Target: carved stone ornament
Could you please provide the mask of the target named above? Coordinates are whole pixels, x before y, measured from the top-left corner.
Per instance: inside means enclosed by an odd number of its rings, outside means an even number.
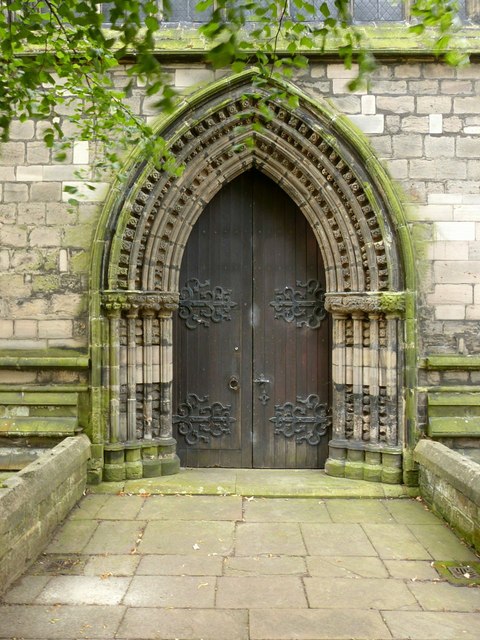
[[[147,311],[157,312],[162,310],[169,311],[174,311],[178,305],[178,294],[174,292],[120,292],[110,291],[102,293],[102,303],[106,310],[119,309],[122,311],[128,311],[133,309],[137,309],[144,312]]]
[[[338,313],[349,314],[356,311],[367,313],[389,313],[402,314],[405,310],[405,297],[403,292],[394,292],[384,293],[368,295],[362,294],[330,295],[325,295],[325,308],[332,313]]]
[[[327,404],[320,403],[318,395],[311,394],[305,398],[297,397],[297,405],[291,402],[288,402],[282,405],[275,405],[275,417],[269,419],[275,426],[274,435],[282,435],[287,438],[295,438],[297,443],[305,442],[310,445],[315,446],[319,444],[323,436],[325,435],[330,424],[330,418],[327,414]]]
[[[324,301],[325,292],[318,280],[310,279],[306,283],[296,282],[297,289],[288,286],[283,289],[275,289],[274,296],[274,300],[270,304],[275,310],[275,318],[284,320],[289,323],[296,322],[297,327],[306,326],[313,329],[320,327],[322,321],[326,316]]]
[[[184,437],[186,443],[190,445],[194,445],[200,442],[209,443],[212,437],[219,438],[225,435],[231,435],[231,426],[236,420],[231,415],[231,405],[223,405],[219,402],[214,402],[209,406],[209,396],[200,397],[195,394],[187,394],[187,400],[180,405],[177,415],[173,415],[173,424],[177,425],[178,433]]]
[[[217,323],[231,320],[230,310],[238,305],[231,300],[231,290],[219,286],[211,287],[209,279],[201,283],[196,277],[188,280],[185,286],[181,289],[180,293],[179,308],[178,313],[180,318],[184,320],[187,328],[192,329],[196,329],[200,324],[207,328],[211,322]]]

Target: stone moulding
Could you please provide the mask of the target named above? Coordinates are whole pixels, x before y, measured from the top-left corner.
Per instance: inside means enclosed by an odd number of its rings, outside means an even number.
[[[121,186],[126,198],[108,201],[94,249],[95,293],[92,297],[93,341],[100,346],[106,340],[109,347],[96,350],[92,387],[99,388],[95,437],[99,444],[121,445],[156,437],[170,442],[172,433],[172,314],[178,304],[179,274],[183,252],[191,230],[204,208],[225,183],[253,167],[281,186],[305,215],[319,244],[326,270],[325,306],[333,318],[332,378],[333,442],[346,442],[343,452],[334,446],[326,470],[335,475],[349,475],[351,468],[358,477],[358,468],[344,462],[362,448],[365,478],[379,480],[368,471],[367,446],[384,447],[386,461],[393,446],[399,450],[413,438],[404,433],[403,369],[414,361],[411,348],[404,352],[404,318],[413,317],[413,298],[403,293],[414,290],[413,260],[410,239],[396,191],[364,136],[326,103],[316,103],[291,86],[287,89],[299,97],[299,106],[293,109],[255,84],[253,70],[212,85],[185,101],[174,116],[164,121],[161,133],[184,170],[179,176],[160,171],[142,160],[133,165],[129,184]],[[259,95],[274,116],[266,122],[258,105]],[[389,481],[401,481],[401,465],[396,464]],[[408,393],[406,407],[412,409],[415,393]],[[104,414],[107,418],[107,430],[101,429],[98,422]],[[412,367],[408,367],[410,387],[413,380]],[[405,342],[415,345],[414,333]]]

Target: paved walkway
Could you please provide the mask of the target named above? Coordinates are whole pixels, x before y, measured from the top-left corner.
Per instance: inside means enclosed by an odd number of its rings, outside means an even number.
[[[23,578],[5,594],[0,610],[0,638],[47,640],[85,639],[238,640],[340,640],[353,639],[478,640],[480,636],[480,588],[456,587],[442,580],[430,563],[435,560],[457,560],[461,565],[478,559],[416,499],[265,498],[230,495],[149,495],[88,494],[70,515],[44,553]]]

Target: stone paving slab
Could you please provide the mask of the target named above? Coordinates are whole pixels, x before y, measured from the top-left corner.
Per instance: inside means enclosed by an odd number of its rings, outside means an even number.
[[[430,525],[408,525],[413,534],[427,550],[434,560],[444,560],[447,556],[452,560],[466,561],[469,560],[476,560],[477,556],[464,544],[457,538],[453,532],[437,520],[436,524]]]
[[[480,636],[480,618],[479,614],[449,612],[408,612],[388,611],[383,613],[385,621],[394,639],[423,640],[478,640]]]
[[[36,639],[41,638],[46,640],[75,639],[88,637],[93,639],[102,638],[109,639],[113,637],[125,613],[125,608],[121,606],[49,606],[31,605],[27,607],[20,605],[5,605],[0,607],[0,638]]]
[[[379,612],[349,608],[345,610],[337,610],[287,609],[283,610],[259,609],[250,611],[250,640],[350,640],[354,639],[371,640],[386,640],[392,637]]]
[[[95,576],[59,576],[51,578],[48,584],[42,592],[34,601],[39,604],[94,605],[116,605],[120,604],[132,579],[125,577],[110,577],[102,578]]]
[[[239,576],[279,575],[283,576],[290,575],[304,575],[307,571],[304,558],[299,556],[294,556],[280,555],[274,556],[272,554],[255,556],[233,557],[226,558],[224,564],[224,575]]]
[[[302,556],[306,554],[306,551],[299,524],[289,522],[285,523],[280,526],[276,523],[261,523],[238,523],[236,535],[236,555],[241,556],[247,556],[264,554]]]
[[[362,501],[345,499],[334,499],[326,501],[326,508],[332,521],[338,523],[360,523],[364,522],[377,523],[390,523],[395,522],[394,518],[386,506],[386,503],[376,500],[366,499]]]
[[[189,555],[145,555],[141,557],[136,573],[139,575],[179,575],[202,576],[213,576],[222,575],[223,567],[223,556]]]
[[[309,574],[314,577],[337,578],[388,578],[389,574],[385,565],[379,557],[329,557],[311,556],[306,558],[306,561]]]
[[[206,521],[219,520],[234,521],[242,519],[242,498],[238,496],[225,496],[222,500],[218,500],[217,496],[199,496],[186,498],[178,496],[152,496],[145,500],[140,516],[144,520],[187,520]]]
[[[80,553],[92,536],[98,526],[98,522],[94,520],[67,520],[64,525],[57,530],[50,545],[47,546],[46,553],[54,553],[58,554],[73,553]]]
[[[137,640],[175,640],[248,640],[248,611],[212,609],[203,610],[173,609],[155,609],[133,608],[127,610],[117,633],[115,637],[120,639]]]
[[[377,556],[377,552],[371,543],[365,532],[359,524],[353,524],[349,523],[343,524],[336,523],[328,524],[307,524],[301,524],[301,527],[307,549],[309,555],[334,556]]]
[[[300,608],[308,606],[302,581],[295,577],[283,576],[281,580],[273,576],[253,577],[224,577],[218,578],[217,595],[216,603],[218,608],[235,609],[278,608],[283,609],[289,607]]]
[[[365,532],[377,552],[382,558],[387,559],[422,560],[431,560],[432,557],[425,547],[412,532],[407,525],[399,524],[368,524],[362,525]]]
[[[129,520],[111,521],[100,521],[88,543],[77,550],[85,554],[130,554],[136,547],[146,525],[145,521],[133,521]]]
[[[408,587],[424,610],[433,611],[480,612],[480,588],[462,588],[446,583],[439,582],[433,583],[411,582]]]
[[[131,582],[123,603],[132,607],[150,607],[201,608],[214,608],[216,580],[212,575],[208,577],[176,576],[155,576],[135,576]]]
[[[392,609],[399,610],[411,609],[416,610],[420,609],[416,599],[403,582],[398,580],[373,579],[367,578],[360,580],[354,580],[346,578],[322,578],[306,577],[304,581],[310,608],[343,609],[353,608],[372,609],[380,611]]]
[[[214,521],[210,522],[196,521],[152,521],[147,524],[143,538],[138,548],[139,553],[148,554],[181,554],[188,555],[194,553],[198,555],[218,554],[227,555],[232,551],[233,547],[235,524],[230,522]]]
[[[294,499],[290,498],[267,499],[263,498],[254,498],[245,501],[244,514],[244,518],[246,522],[314,522],[331,522],[331,518],[328,510],[325,501],[312,498],[298,498]]]

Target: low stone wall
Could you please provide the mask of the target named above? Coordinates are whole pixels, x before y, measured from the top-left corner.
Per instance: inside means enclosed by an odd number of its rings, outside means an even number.
[[[67,438],[12,477],[7,479],[0,488],[0,592],[6,589],[11,582],[21,575],[36,558],[49,541],[55,528],[66,516],[85,491],[87,472],[87,461],[90,456],[90,440],[84,434]]]
[[[480,465],[468,458],[438,442],[427,440],[421,440],[417,445],[414,452],[414,458],[420,467],[419,480],[421,495],[434,512],[438,514],[448,522],[460,537],[480,551]]]

